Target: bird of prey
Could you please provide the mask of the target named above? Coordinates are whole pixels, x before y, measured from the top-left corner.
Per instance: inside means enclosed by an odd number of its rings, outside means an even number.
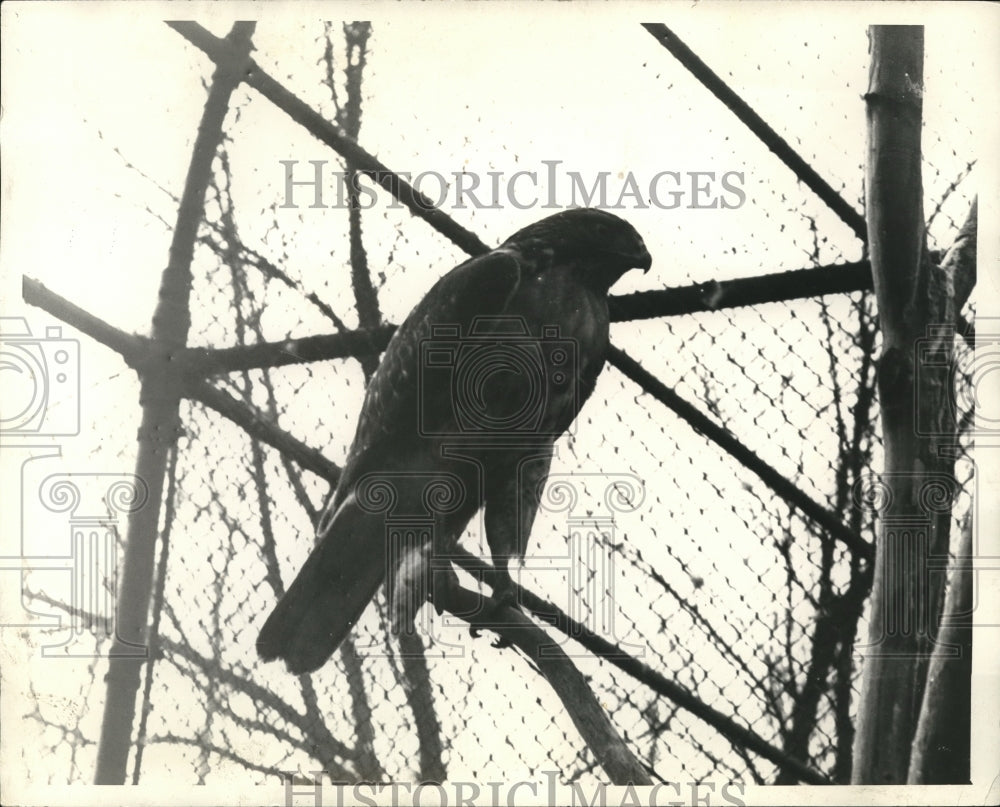
[[[507,565],[523,558],[557,439],[568,429],[594,388],[609,346],[608,290],[629,268],[649,269],[652,260],[638,232],[625,220],[602,210],[583,208],[559,212],[519,230],[491,252],[467,260],[442,277],[411,312],[393,336],[368,385],[354,440],[335,490],[318,524],[316,547],[261,629],[256,646],[262,660],[282,659],[293,674],[318,670],[340,645],[383,583],[387,583],[394,631],[405,628],[428,595],[431,556],[446,556],[475,514],[483,507],[485,534],[497,573],[494,598],[513,605],[514,589]],[[426,515],[425,528],[393,531],[393,513]]]

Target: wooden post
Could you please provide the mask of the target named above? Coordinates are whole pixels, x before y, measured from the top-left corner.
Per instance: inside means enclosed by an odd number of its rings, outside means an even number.
[[[879,519],[868,642],[857,649],[865,657],[852,775],[854,784],[901,784],[907,781],[911,749],[924,692],[927,668],[942,608],[944,581],[943,566],[948,558],[951,505],[957,489],[953,472],[956,432],[951,374],[939,368],[950,368],[955,332],[954,282],[950,274],[934,264],[926,248],[921,177],[921,138],[923,79],[923,28],[918,26],[874,26],[869,29],[871,60],[869,90],[866,96],[868,124],[866,204],[871,263],[883,342],[878,381],[885,455],[884,472],[873,486]]]
[[[204,198],[230,97],[242,76],[242,63],[222,64],[215,72],[192,155],[171,244],[168,264],[162,275],[158,302],[152,321],[152,359],[140,369],[142,417],[138,435],[136,475],[148,485],[148,503],[133,514],[128,525],[123,568],[117,600],[116,635],[109,656],[107,688],[95,778],[95,784],[124,784],[132,737],[136,700],[145,653],[136,649],[145,647],[160,509],[168,454],[177,440],[181,386],[177,374],[181,362],[174,360],[185,347],[190,323],[191,266],[196,236],[204,211]],[[248,58],[254,22],[237,22],[226,38]]]

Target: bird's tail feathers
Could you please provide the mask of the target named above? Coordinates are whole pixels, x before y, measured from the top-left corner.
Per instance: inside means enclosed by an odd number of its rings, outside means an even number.
[[[256,645],[259,656],[265,661],[282,658],[291,673],[300,674],[317,670],[333,654],[359,619],[386,576],[385,517],[362,510],[351,495],[336,511],[320,543],[316,546],[299,573],[261,629]]]

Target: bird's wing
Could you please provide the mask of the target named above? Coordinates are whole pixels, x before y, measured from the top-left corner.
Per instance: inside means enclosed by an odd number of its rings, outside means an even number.
[[[449,417],[453,409],[446,401],[436,401],[435,396],[450,395],[450,390],[438,387],[429,390],[430,398],[420,402],[421,349],[426,340],[433,338],[442,326],[454,326],[461,335],[467,334],[476,318],[502,315],[523,277],[532,268],[507,251],[496,250],[464,262],[441,278],[412,311],[392,338],[367,389],[356,432],[334,500],[335,506],[346,497],[359,478],[370,471],[386,470],[387,462],[407,460],[411,452],[424,452],[428,444],[422,435],[429,433],[452,433],[454,424],[440,421]]]

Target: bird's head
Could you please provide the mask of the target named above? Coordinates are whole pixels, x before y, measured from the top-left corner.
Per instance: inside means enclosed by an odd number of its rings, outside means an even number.
[[[625,220],[605,211],[592,208],[576,208],[557,213],[523,228],[505,241],[502,247],[512,248],[536,259],[547,258],[546,265],[565,263],[577,267],[582,279],[595,290],[605,292],[629,269],[640,268],[647,272],[651,265],[651,257],[639,233]]]

